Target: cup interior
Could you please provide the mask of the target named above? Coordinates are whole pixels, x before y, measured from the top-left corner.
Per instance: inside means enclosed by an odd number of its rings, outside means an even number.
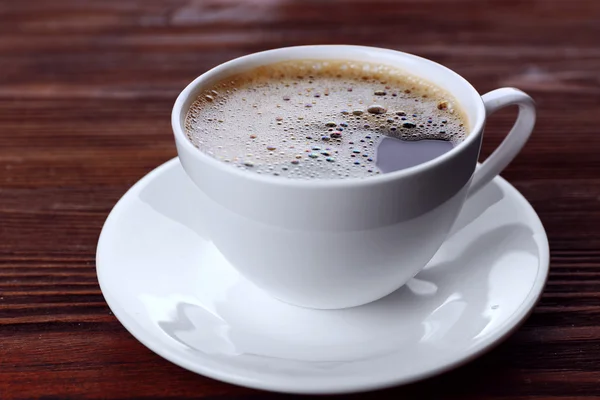
[[[464,140],[447,153],[428,162],[399,171],[370,178],[369,181],[413,172],[449,157],[473,140],[481,133],[485,118],[485,109],[479,94],[468,81],[452,70],[428,59],[398,51],[371,47],[347,45],[317,45],[315,46],[302,46],[283,48],[251,54],[230,61],[213,68],[197,78],[185,88],[177,98],[172,114],[172,124],[175,136],[178,141],[187,142],[184,146],[194,147],[187,139],[184,129],[186,113],[201,91],[227,77],[262,66],[285,61],[314,59],[319,60],[345,60],[387,65],[403,70],[408,74],[425,80],[447,91],[455,98],[468,121],[469,133]],[[199,151],[195,150],[199,157],[205,158],[207,162],[219,162]],[[261,177],[258,179],[278,179],[270,177]],[[355,179],[342,180],[347,182]]]

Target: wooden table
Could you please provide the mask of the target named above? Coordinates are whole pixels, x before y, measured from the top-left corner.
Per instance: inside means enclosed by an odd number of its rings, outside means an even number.
[[[114,203],[139,177],[176,155],[168,118],[176,95],[192,79],[209,68],[235,57],[264,49],[301,44],[348,43],[400,49],[441,62],[468,78],[482,93],[501,86],[516,86],[530,93],[539,103],[539,123],[526,149],[503,174],[533,204],[547,229],[552,253],[550,278],[542,299],[527,323],[501,346],[463,368],[420,383],[361,396],[404,396],[408,398],[592,398],[600,393],[600,1],[521,1],[431,0],[425,1],[205,0],[89,0],[1,0],[0,5],[0,399],[65,398],[105,399],[162,398],[235,398],[266,394],[218,382],[181,369],[157,356],[134,339],[112,315],[99,290],[95,272],[95,249],[101,226]],[[513,109],[494,116],[488,124],[482,158],[498,145],[514,119]]]

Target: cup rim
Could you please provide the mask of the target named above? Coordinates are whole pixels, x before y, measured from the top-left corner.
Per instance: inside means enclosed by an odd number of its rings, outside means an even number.
[[[249,54],[225,62],[203,73],[186,86],[178,96],[174,104],[171,115],[171,123],[175,138],[178,143],[188,148],[195,158],[226,173],[238,176],[243,179],[279,186],[306,187],[332,187],[369,186],[393,181],[403,178],[416,175],[424,171],[435,167],[456,156],[463,149],[469,146],[479,135],[482,131],[486,116],[484,103],[478,91],[464,78],[454,71],[434,61],[422,57],[396,50],[368,46],[348,45],[304,45],[278,48]],[[475,98],[476,116],[465,139],[449,151],[429,161],[402,170],[365,177],[359,177],[339,179],[316,179],[312,180],[296,179],[290,179],[274,176],[252,173],[231,166],[214,158],[195,147],[187,137],[185,130],[180,121],[180,116],[185,103],[205,81],[223,73],[223,78],[227,77],[227,71],[232,67],[246,61],[254,60],[284,51],[297,51],[317,49],[328,48],[332,51],[336,48],[342,48],[348,50],[365,50],[373,52],[392,53],[408,58],[418,62],[430,64],[449,73],[457,79],[471,94]],[[310,59],[310,56],[297,57],[291,56],[290,59]],[[407,71],[415,76],[419,74]],[[352,60],[352,56],[347,59]]]

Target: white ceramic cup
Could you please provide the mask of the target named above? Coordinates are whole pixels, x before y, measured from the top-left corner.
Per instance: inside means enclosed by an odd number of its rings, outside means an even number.
[[[188,176],[215,205],[211,212],[212,240],[227,260],[246,278],[278,299],[300,306],[324,309],[352,307],[376,300],[398,289],[424,267],[443,243],[466,199],[500,173],[518,153],[531,134],[535,121],[535,104],[528,95],[514,88],[502,88],[481,96],[466,80],[448,68],[426,59],[393,50],[347,45],[327,45],[284,48],[257,53],[232,60],[214,68],[194,80],[178,96],[172,112],[172,122],[179,158]],[[194,147],[185,135],[184,122],[188,108],[202,90],[227,77],[255,67],[295,59],[339,59],[391,65],[435,84],[451,93],[465,112],[471,130],[466,139],[444,155],[411,168],[370,177],[335,180],[300,180],[250,173],[217,160]],[[511,131],[494,153],[479,167],[477,163],[487,115],[508,105],[519,105],[519,114]]]

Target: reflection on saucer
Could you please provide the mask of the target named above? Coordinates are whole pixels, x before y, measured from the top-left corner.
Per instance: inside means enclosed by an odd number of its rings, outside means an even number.
[[[438,262],[434,262],[404,287],[376,302],[352,309],[324,311],[304,309],[289,305],[274,299],[245,280],[221,258],[207,255],[219,251],[208,243],[202,245],[202,261],[199,266],[196,296],[171,295],[160,298],[144,294],[139,297],[160,328],[169,336],[190,348],[210,354],[226,356],[252,355],[310,362],[346,362],[378,356],[401,350],[411,342],[448,346],[482,336],[493,321],[493,313],[501,312],[496,301],[487,297],[495,268],[503,268],[502,275],[511,273],[502,262],[502,256],[509,248],[524,258],[528,252],[535,260],[537,249],[530,229],[518,223],[499,227],[470,241],[466,240],[468,230],[447,242],[457,256]],[[535,278],[536,268],[529,268],[528,280]],[[521,278],[528,270],[516,271]],[[159,318],[157,311],[164,310]]]

